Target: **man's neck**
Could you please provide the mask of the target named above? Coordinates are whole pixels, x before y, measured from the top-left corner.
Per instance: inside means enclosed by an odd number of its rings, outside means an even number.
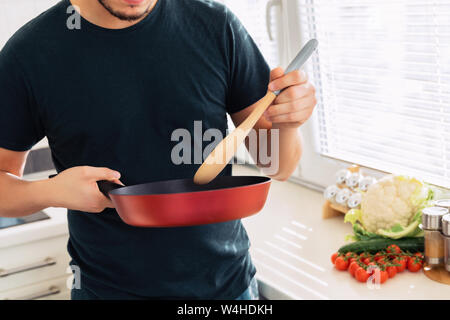
[[[146,15],[139,19],[138,20],[130,21],[121,20],[111,14],[96,0],[70,0],[71,4],[78,7],[82,17],[92,23],[101,27],[109,29],[121,29],[129,27],[140,22],[152,11],[158,0],[154,2],[152,6],[149,10]]]

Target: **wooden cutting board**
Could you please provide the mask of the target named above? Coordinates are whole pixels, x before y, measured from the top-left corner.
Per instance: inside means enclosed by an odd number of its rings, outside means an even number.
[[[450,272],[449,272],[443,267],[429,267],[428,265],[424,265],[424,266],[423,270],[425,275],[430,279],[434,281],[449,285],[450,285]]]

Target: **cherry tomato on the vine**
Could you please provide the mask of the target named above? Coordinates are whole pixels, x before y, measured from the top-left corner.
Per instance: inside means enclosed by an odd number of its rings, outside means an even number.
[[[405,256],[401,256],[396,258],[391,262],[399,266],[396,266],[397,272],[402,272],[406,269],[408,261],[408,258]]]
[[[398,254],[402,252],[401,251],[400,247],[394,244],[387,246],[387,252],[390,253],[394,253]]]
[[[347,269],[349,265],[348,261],[347,261],[342,257],[337,257],[335,263],[336,270],[337,269],[343,271],[343,270],[347,270]]]
[[[388,274],[389,278],[394,278],[397,273],[397,267],[395,266],[390,266],[386,268],[386,270]]]
[[[352,262],[351,262],[348,269],[349,273],[354,277],[355,277],[355,273],[358,268],[360,268],[360,267],[356,261]]]
[[[364,268],[360,267],[356,269],[355,274],[355,278],[360,282],[366,282],[370,276],[370,275]]]
[[[335,253],[333,253],[331,257],[331,260],[334,265],[336,260],[336,259],[339,255],[337,252]]]
[[[410,258],[408,262],[408,270],[412,272],[418,272],[422,267],[422,263],[418,261],[415,261],[415,258]]]

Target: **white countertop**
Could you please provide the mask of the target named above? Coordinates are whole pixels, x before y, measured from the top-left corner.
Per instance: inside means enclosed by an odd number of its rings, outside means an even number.
[[[324,200],[321,193],[307,189],[291,182],[283,182],[273,181],[265,208],[258,214],[243,220],[252,243],[251,250],[252,258],[257,269],[257,276],[262,294],[270,299],[450,299],[450,286],[438,283],[429,279],[422,273],[411,273],[406,271],[389,280],[378,288],[369,289],[366,284],[357,282],[349,273],[336,270],[329,259],[345,241],[345,235],[352,233],[351,225],[343,223],[343,216],[322,220],[321,211]],[[258,171],[249,167],[235,166],[233,173],[237,175],[257,175]]]
[[[67,219],[67,210],[63,208],[49,208],[42,211],[50,217],[50,219],[35,222],[0,230],[0,249],[43,239],[48,238],[56,237],[61,235],[68,234]],[[44,172],[40,172],[36,174],[30,174],[25,176],[24,179],[29,180],[36,180],[45,178],[56,171],[46,171]]]

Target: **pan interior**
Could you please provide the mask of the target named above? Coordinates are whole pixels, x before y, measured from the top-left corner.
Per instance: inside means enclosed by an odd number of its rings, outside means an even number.
[[[258,176],[223,176],[218,177],[208,184],[202,185],[198,185],[193,182],[193,179],[183,179],[163,181],[143,184],[120,188],[109,192],[114,195],[149,195],[166,194],[183,193],[207,191],[222,189],[242,187],[247,186],[254,185],[270,181],[270,178]]]

